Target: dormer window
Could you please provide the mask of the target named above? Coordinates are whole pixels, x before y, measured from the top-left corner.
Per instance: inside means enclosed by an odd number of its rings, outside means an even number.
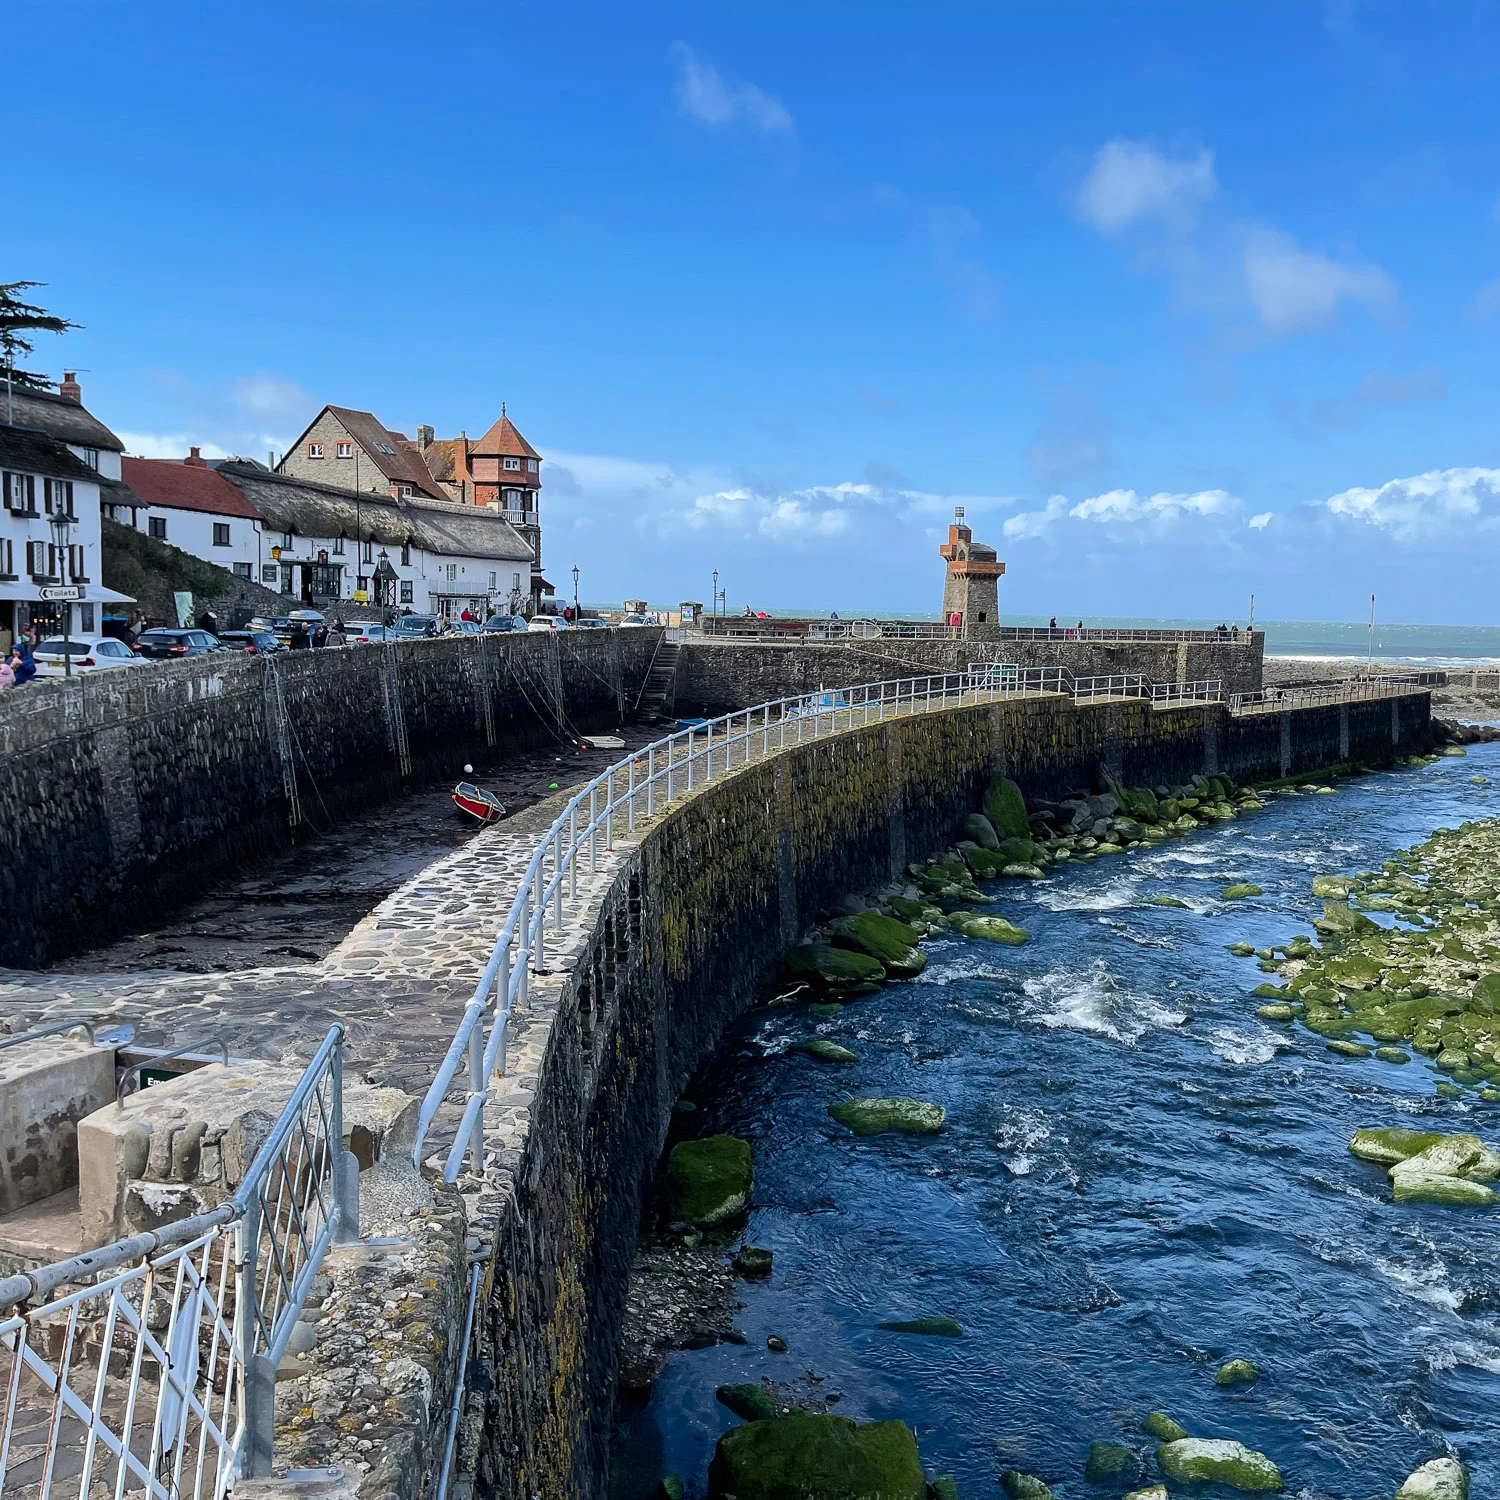
[[[344,551],[344,537],[341,535],[333,539],[332,551],[334,555],[343,555]]]
[[[310,441],[307,445],[307,457],[311,460],[322,460],[324,457],[324,444]]]
[[[538,460],[534,458],[527,459],[527,471],[534,474],[538,472]]]
[[[519,457],[512,457],[506,456],[503,461],[503,466],[506,471],[519,472],[521,468],[521,462]]]
[[[341,441],[336,444],[336,458],[342,460],[350,460],[353,456],[353,442]]]
[[[76,451],[84,463],[89,467],[98,470],[98,449],[85,447]]]

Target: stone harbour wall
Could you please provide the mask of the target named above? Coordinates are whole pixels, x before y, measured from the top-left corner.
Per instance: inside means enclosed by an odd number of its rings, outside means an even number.
[[[1112,644],[1083,641],[992,642],[961,640],[877,640],[840,643],[760,642],[687,636],[678,660],[674,700],[679,713],[712,716],[743,707],[825,688],[846,688],[884,679],[966,671],[971,662],[996,659],[1029,668],[1062,668],[1077,677],[1131,673],[1162,684],[1221,679],[1226,694],[1260,691],[1265,635],[1255,632],[1252,645],[1232,642],[1180,643],[1125,642]]]
[[[142,905],[175,900],[245,861],[286,847],[304,832],[351,808],[394,795],[413,778],[454,775],[472,754],[544,743],[566,730],[601,731],[629,716],[660,636],[659,630],[517,634],[364,646],[254,657],[223,654],[33,684],[0,696],[0,897],[8,918],[0,929],[0,966],[31,968],[116,934]]]
[[[1180,783],[1208,771],[1243,782],[1314,770],[1341,760],[1381,761],[1429,747],[1428,694],[1405,697],[1233,718],[1221,704],[1159,712],[1137,701],[1081,705],[1059,698],[1017,700],[914,714],[785,749],[693,794],[631,838],[616,837],[606,888],[592,900],[575,944],[549,960],[552,978],[535,981],[532,1014],[518,1021],[514,1055],[520,1059],[496,1099],[503,1121],[489,1137],[490,1181],[478,1198],[471,1230],[492,1244],[475,1381],[477,1489],[505,1500],[593,1500],[606,1494],[612,1395],[627,1274],[676,1097],[718,1049],[726,1027],[764,994],[786,950],[848,894],[884,883],[949,841],[994,774],[1009,774],[1030,795],[1050,797],[1095,784],[1102,764],[1128,784]]]

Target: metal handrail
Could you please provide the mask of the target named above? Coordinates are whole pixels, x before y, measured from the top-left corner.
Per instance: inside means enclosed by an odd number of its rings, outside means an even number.
[[[966,627],[927,620],[853,618],[844,620],[808,617],[759,618],[742,616],[707,616],[698,621],[698,634],[720,638],[803,639],[821,642],[866,639],[966,639]],[[977,627],[982,633],[971,638],[991,641],[1125,643],[1253,645],[1254,633],[1247,629],[1191,629],[1112,627],[1018,626],[996,625]]]
[[[80,1028],[86,1029],[90,1046],[97,1046],[94,1021],[81,1019],[59,1022],[21,1035],[0,1040],[0,1050],[16,1046],[52,1035],[58,1034]]]
[[[172,1059],[195,1053],[206,1047],[215,1047],[220,1051],[222,1064],[227,1067],[229,1063],[228,1045],[222,1039],[209,1038],[202,1041],[183,1044],[173,1049],[154,1053],[150,1056],[128,1065],[121,1072],[117,1083],[115,1104],[117,1108],[122,1107],[126,1096],[126,1083],[132,1074],[138,1074],[144,1069]]]

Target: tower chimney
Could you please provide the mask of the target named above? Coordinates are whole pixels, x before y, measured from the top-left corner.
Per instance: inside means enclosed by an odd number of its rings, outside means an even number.
[[[76,378],[75,372],[65,372],[62,381],[59,386],[59,394],[64,398],[81,404],[81,387]]]
[[[191,446],[189,456],[182,461],[186,466],[207,467],[207,462],[202,458],[199,446]]]
[[[419,424],[416,429],[418,450],[425,453],[426,449],[433,444],[435,435],[434,427],[430,425]]]

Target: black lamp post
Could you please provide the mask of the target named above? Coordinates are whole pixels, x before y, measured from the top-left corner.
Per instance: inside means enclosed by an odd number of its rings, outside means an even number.
[[[58,562],[57,576],[60,582],[66,583],[68,579],[69,542],[73,520],[72,516],[60,509],[52,514],[49,523],[53,536]],[[63,602],[63,624],[62,635],[64,643],[65,676],[71,677],[71,604],[66,598]]]
[[[715,568],[712,573],[711,616],[717,619],[718,609],[718,584],[719,572]]]
[[[579,586],[580,570],[576,563],[571,570],[574,584],[574,623],[576,624],[579,618]]]

